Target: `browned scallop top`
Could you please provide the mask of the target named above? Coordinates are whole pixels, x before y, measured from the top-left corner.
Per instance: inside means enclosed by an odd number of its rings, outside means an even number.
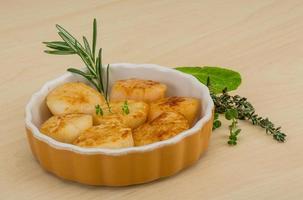
[[[119,140],[123,140],[126,138],[131,136],[131,129],[126,127],[122,124],[120,118],[118,117],[112,116],[108,116],[103,118],[103,119],[98,126],[94,126],[88,129],[79,136],[73,143],[73,144],[84,147],[96,147],[104,145],[104,144],[113,143],[117,142]]]
[[[165,98],[158,101],[158,104],[162,106],[168,106],[173,107],[171,106],[176,106],[180,105],[180,103],[185,101],[186,99],[183,97],[167,97],[169,98]]]
[[[133,131],[133,135],[134,141],[136,146],[146,145],[151,143],[168,139],[172,137],[189,128],[189,124],[187,120],[182,114],[175,112],[164,112],[156,118],[150,122],[144,124],[139,127]]]
[[[133,79],[121,80],[117,81],[116,84],[121,87],[131,89],[143,89],[151,87],[156,85],[160,85],[160,83],[152,80],[144,80],[132,78]]]
[[[59,100],[61,100],[73,105],[78,105],[82,104],[91,103],[92,99],[92,97],[95,97],[94,101],[98,101],[103,102],[103,98],[101,94],[91,87],[83,83],[79,82],[69,82],[71,83],[66,83],[56,88],[52,91],[49,93],[48,98],[52,98],[55,97]]]
[[[67,114],[69,115],[59,116],[53,116],[46,121],[40,128],[40,131],[45,134],[50,134],[57,133],[61,128],[65,127],[67,123],[69,123],[74,119],[85,115],[81,114]]]
[[[89,103],[89,100],[86,95],[85,97],[82,92],[78,91],[76,91],[72,93],[71,93],[66,90],[61,91],[63,92],[62,97],[58,98],[61,100],[63,100],[71,104],[78,104]]]
[[[167,111],[179,111],[180,109],[184,109],[191,108],[192,106],[196,108],[194,109],[198,109],[199,105],[199,101],[197,99],[193,98],[185,97],[180,97],[174,96],[172,97],[168,97],[160,99],[151,103],[151,107],[152,105],[153,109],[156,105],[160,110]]]
[[[110,117],[118,119],[121,121],[128,119],[129,120],[133,120],[140,119],[147,116],[149,109],[149,105],[146,103],[141,101],[127,100],[129,111],[128,115],[124,113],[122,109],[122,108],[125,103],[125,101],[121,101],[111,102],[110,104],[111,112],[109,112],[109,110],[106,104],[101,105],[104,114],[103,116],[97,115],[94,116],[96,121],[98,121],[103,118]]]
[[[140,117],[147,112],[148,112],[149,105],[146,103],[142,101],[127,100],[127,101],[120,101],[112,102],[110,103],[111,107],[111,111],[114,113],[125,115],[122,109],[123,105],[127,102],[130,113],[126,115],[130,115],[133,117]],[[135,111],[137,112],[132,112]]]

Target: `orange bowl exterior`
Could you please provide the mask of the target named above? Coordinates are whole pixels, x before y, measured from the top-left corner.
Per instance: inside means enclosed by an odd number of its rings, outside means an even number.
[[[64,179],[70,180],[85,184],[92,185],[117,186],[124,186],[149,182],[160,178],[170,176],[195,163],[206,150],[208,146],[210,135],[212,131],[212,118],[204,124],[201,130],[187,136],[178,142],[143,152],[135,152],[118,155],[107,155],[99,153],[93,154],[83,154],[72,151],[59,149],[55,148],[33,136],[32,132],[26,128],[29,144],[34,155],[44,169]]]

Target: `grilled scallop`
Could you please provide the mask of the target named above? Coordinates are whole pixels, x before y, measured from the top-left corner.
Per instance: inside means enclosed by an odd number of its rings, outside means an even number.
[[[154,119],[162,113],[162,112],[167,111],[174,111],[183,114],[188,121],[190,125],[191,126],[192,126],[198,116],[200,108],[200,102],[198,99],[185,97],[166,97],[168,98],[163,98],[154,102],[153,101],[150,105],[150,110],[148,118],[149,121]]]
[[[48,94],[46,101],[47,105],[52,113],[52,114],[56,115],[60,115],[74,113],[92,114],[95,110],[95,105],[104,103],[104,98],[99,92],[85,84],[80,82],[69,82],[71,83],[66,83],[57,87]]]
[[[131,129],[136,128],[147,120],[148,111],[150,106],[146,103],[141,101],[127,100],[128,101],[123,101],[111,102],[110,104],[111,112],[108,111],[108,108],[106,104],[105,104],[101,106],[103,111],[103,116],[95,114],[94,115],[94,124],[96,125],[100,124],[100,120],[102,122],[104,116],[114,115],[117,117],[115,118],[120,118],[123,123],[126,127],[133,128]],[[125,102],[127,104],[128,112],[128,113],[124,112],[122,108],[125,106]]]
[[[56,140],[67,143],[72,143],[82,132],[91,127],[92,127],[93,123],[92,117],[91,115],[79,114],[67,114],[69,115],[59,116],[53,116],[43,123],[41,127],[40,126],[40,131],[44,134],[55,139]]]
[[[165,97],[165,95],[167,88],[164,84],[150,80],[130,79],[126,79],[128,80],[120,80],[116,82],[115,83],[112,88],[110,97],[112,101],[121,100],[135,100],[149,102]]]
[[[98,122],[101,123],[97,126],[94,126],[88,129],[79,136],[73,143],[75,145],[83,147],[93,147],[114,148],[118,148],[129,147],[133,146],[133,142],[132,133],[131,129],[124,126],[124,125],[120,120],[120,119],[115,116],[107,116]]]
[[[142,125],[133,131],[133,135],[134,141],[135,146],[141,146],[168,139],[172,137],[189,128],[189,124],[187,120],[182,114],[175,112],[163,112],[163,113],[153,120]]]

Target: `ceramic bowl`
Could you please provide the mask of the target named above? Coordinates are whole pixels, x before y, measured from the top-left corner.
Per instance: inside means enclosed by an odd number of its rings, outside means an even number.
[[[85,80],[78,76],[68,72],[59,77],[44,84],[42,88],[32,96],[26,107],[25,121],[28,140],[33,154],[44,169],[64,179],[70,180],[91,185],[121,186],[137,184],[148,182],[164,177],[170,176],[195,163],[207,149],[212,128],[213,110],[214,106],[207,87],[191,76],[170,68],[152,64],[130,64],[123,63],[119,64],[112,64],[110,68],[110,85],[117,80],[131,78],[149,79],[161,82],[168,86],[168,96],[184,96],[195,97],[201,99],[201,109],[199,119],[193,127],[167,140],[143,146],[118,149],[92,148],[86,148],[80,147],[70,144],[62,143],[42,134],[39,130],[40,125],[51,116],[46,104],[45,100],[48,93],[57,86],[64,83],[74,81],[80,81],[85,82]]]

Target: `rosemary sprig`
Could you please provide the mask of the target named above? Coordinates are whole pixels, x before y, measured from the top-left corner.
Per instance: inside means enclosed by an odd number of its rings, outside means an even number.
[[[69,32],[59,25],[55,25],[58,30],[58,34],[63,41],[59,41],[43,42],[50,50],[45,50],[45,53],[57,55],[66,55],[77,54],[82,60],[87,68],[87,71],[82,71],[78,69],[72,68],[68,68],[67,71],[77,74],[83,77],[89,81],[104,97],[110,111],[108,93],[109,71],[109,64],[106,68],[106,72],[103,76],[102,69],[103,69],[102,60],[102,48],[99,49],[97,57],[96,55],[97,31],[97,22],[95,18],[93,23],[93,27],[92,48],[90,45],[86,37],[83,35],[83,45],[73,36]]]
[[[211,97],[212,97],[215,107],[215,115],[221,114],[225,114],[231,110],[235,110],[236,114],[232,120],[232,124],[230,126],[230,139],[228,143],[235,146],[234,142],[230,142],[231,138],[236,138],[240,132],[236,127],[238,122],[234,120],[245,120],[249,121],[253,124],[265,129],[266,133],[273,136],[273,139],[279,142],[286,142],[286,134],[281,131],[281,127],[276,128],[274,124],[267,118],[260,117],[258,114],[255,114],[255,109],[251,103],[247,99],[247,98],[236,95],[233,96],[228,94],[225,88],[219,96],[211,92]],[[214,128],[218,128],[219,120],[217,116],[214,121]],[[211,85],[209,77],[207,80],[207,85],[211,91]]]

